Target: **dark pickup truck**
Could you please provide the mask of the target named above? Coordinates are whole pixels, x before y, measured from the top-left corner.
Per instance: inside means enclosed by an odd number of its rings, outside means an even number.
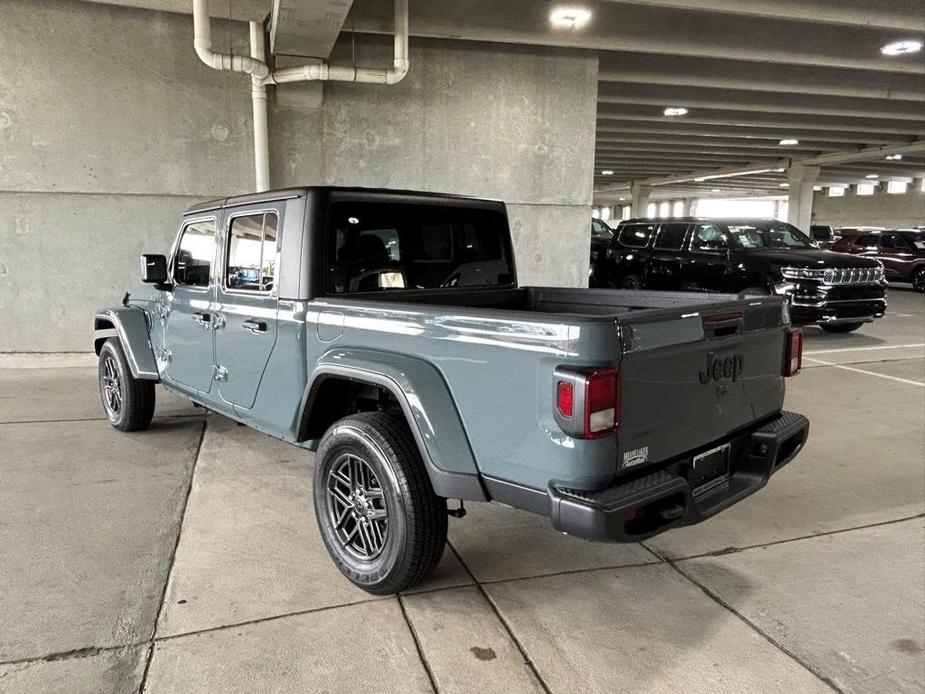
[[[215,200],[186,211],[170,254],[142,256],[142,285],[126,295],[122,305],[100,310],[94,317],[102,404],[113,426],[125,431],[144,429],[152,418],[156,383],[211,410],[315,453],[313,495],[320,533],[334,562],[349,579],[372,594],[397,592],[421,580],[434,568],[443,551],[447,532],[448,499],[499,502],[548,516],[555,529],[586,539],[631,542],[710,517],[759,489],[803,447],[809,429],[806,418],[783,410],[786,378],[800,370],[802,334],[789,326],[788,305],[777,296],[739,301],[735,296],[518,286],[505,205],[501,202],[423,193],[309,187]]]
[[[779,295],[788,299],[793,322],[800,325],[815,324],[830,332],[850,332],[883,315],[887,307],[883,265],[876,260],[850,256],[820,249],[814,242],[792,225],[771,219],[733,219],[675,218],[671,219],[631,219],[619,224],[608,253],[599,261],[594,276],[609,286],[689,291],[736,293],[745,296]]]

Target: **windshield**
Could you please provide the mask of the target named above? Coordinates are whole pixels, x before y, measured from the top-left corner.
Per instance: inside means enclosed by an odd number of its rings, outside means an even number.
[[[766,221],[757,221],[746,224],[731,224],[727,227],[728,233],[736,247],[744,249],[759,249],[764,248],[787,249],[803,249],[816,248],[811,240],[794,226],[782,222],[770,220]]]

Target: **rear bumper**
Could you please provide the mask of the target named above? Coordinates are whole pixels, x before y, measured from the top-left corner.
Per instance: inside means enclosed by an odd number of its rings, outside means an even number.
[[[779,416],[755,430],[729,440],[729,473],[702,487],[705,491],[695,493],[687,478],[694,452],[662,469],[633,480],[619,483],[602,491],[590,492],[552,486],[547,491],[550,520],[557,530],[585,539],[622,542],[638,542],[672,528],[698,523],[745,498],[765,485],[772,474],[792,460],[802,448],[808,438],[809,422],[803,415],[783,411]]]

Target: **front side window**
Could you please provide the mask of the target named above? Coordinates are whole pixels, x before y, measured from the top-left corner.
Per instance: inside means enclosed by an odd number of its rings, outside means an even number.
[[[681,250],[687,232],[688,224],[682,224],[672,223],[662,225],[658,235],[654,244],[654,248],[665,250]]]
[[[728,243],[722,231],[715,225],[699,225],[695,231],[691,243],[692,250],[705,251],[721,251],[728,248]]]
[[[622,245],[633,248],[642,248],[646,246],[650,238],[656,230],[657,225],[647,224],[631,224],[622,226],[620,233],[619,241]]]
[[[855,245],[866,248],[871,248],[876,249],[878,246],[878,235],[867,234],[869,235],[863,235],[857,238]]]
[[[504,215],[496,211],[471,209],[463,207],[399,204],[336,202],[329,209],[327,233],[328,292],[347,293],[405,289],[425,289],[484,286],[510,286],[514,279],[508,227]]]
[[[613,232],[606,223],[598,219],[592,218],[592,237],[600,239],[608,239],[612,238]]]
[[[181,286],[202,287],[208,287],[211,272],[211,268],[215,253],[215,239],[216,225],[214,220],[204,220],[190,223],[183,229],[174,260],[173,273],[174,283]]]
[[[774,221],[757,221],[750,224],[732,224],[728,225],[728,231],[734,245],[743,249],[775,248],[780,249],[807,249],[814,248],[812,241],[804,234],[795,227],[787,223]]]
[[[275,280],[278,218],[275,213],[256,213],[232,218],[229,230],[226,270],[226,288],[242,291],[271,291]]]

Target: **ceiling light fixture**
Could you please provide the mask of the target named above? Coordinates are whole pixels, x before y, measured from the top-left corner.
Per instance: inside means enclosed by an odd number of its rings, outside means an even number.
[[[684,107],[666,107],[663,112],[664,116],[669,117],[682,116],[688,114],[688,109]]]
[[[784,146],[790,146],[799,144],[799,140],[791,138],[787,138],[779,140],[779,145]]]
[[[779,187],[784,188],[789,188],[790,183],[781,183],[780,182]]]
[[[771,172],[773,169],[755,169],[757,170],[742,171],[738,171],[727,173],[714,174],[696,177],[692,179],[679,179],[671,181],[674,183],[682,183],[692,180],[695,182],[702,182],[709,180],[736,177],[762,174]]]
[[[614,174],[614,170],[604,169],[606,170],[601,170],[601,175],[606,176],[610,176]]]
[[[579,29],[588,24],[592,15],[591,11],[585,8],[572,6],[554,8],[550,14],[550,22],[554,28],[572,30]]]
[[[899,40],[884,45],[881,49],[882,54],[890,57],[914,53],[921,51],[923,46],[923,42],[916,40]]]
[[[902,160],[903,156],[902,154],[892,154],[885,157],[886,160]]]
[[[869,174],[865,176],[865,178],[870,179],[875,179],[879,178],[879,175],[877,174]]]
[[[716,193],[720,193],[721,191],[722,190],[718,188],[715,188],[711,189],[711,192]]]

